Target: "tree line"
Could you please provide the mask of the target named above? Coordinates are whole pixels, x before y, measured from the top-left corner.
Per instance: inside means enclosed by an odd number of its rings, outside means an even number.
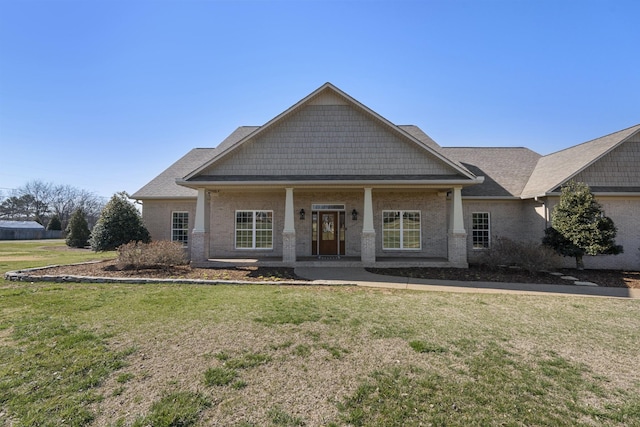
[[[50,229],[58,229],[63,230],[67,227],[72,214],[79,209],[83,211],[89,226],[92,227],[96,223],[105,204],[104,199],[94,193],[68,185],[59,185],[39,180],[33,180],[10,192],[8,196],[4,198],[0,197],[0,219],[22,221],[35,221]]]

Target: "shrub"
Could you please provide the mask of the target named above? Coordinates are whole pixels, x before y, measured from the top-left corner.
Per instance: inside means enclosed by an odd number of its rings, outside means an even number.
[[[576,258],[576,266],[579,270],[584,268],[583,255],[597,255],[601,254],[614,255],[623,253],[623,247],[616,244],[615,240],[617,229],[612,219],[604,215],[604,211],[601,205],[597,202],[588,185],[584,183],[572,181],[562,187],[559,203],[555,206],[552,215],[552,227],[546,230],[542,243],[553,249],[562,256],[570,256]]]
[[[517,266],[532,274],[538,272],[545,270],[551,270],[557,268],[560,264],[560,257],[551,249],[541,244],[530,242],[521,243],[502,237],[496,237],[492,239],[492,244],[491,248],[484,252],[480,259],[480,264],[493,269],[503,266]]]
[[[168,269],[177,265],[183,265],[188,262],[185,251],[185,249],[181,243],[166,241],[157,241],[149,243],[132,242],[119,246],[117,250],[118,254],[117,263],[118,267],[122,269],[128,269],[159,268]]]
[[[128,196],[126,192],[122,192],[114,195],[105,206],[93,230],[90,241],[93,251],[104,251],[113,250],[122,245],[131,242],[139,242],[147,243],[151,240],[150,235],[143,223],[141,215],[131,201],[128,200]]]
[[[81,209],[77,209],[72,215],[66,230],[66,244],[70,247],[83,248],[88,244],[88,240],[90,236],[90,231],[86,220],[84,211]]]

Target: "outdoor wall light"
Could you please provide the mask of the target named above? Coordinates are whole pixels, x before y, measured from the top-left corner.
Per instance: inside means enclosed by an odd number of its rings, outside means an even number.
[[[300,220],[304,220],[305,218],[305,211],[304,209],[300,209],[299,214]]]
[[[352,217],[352,220],[357,221],[358,213],[355,208],[354,208],[351,213]]]

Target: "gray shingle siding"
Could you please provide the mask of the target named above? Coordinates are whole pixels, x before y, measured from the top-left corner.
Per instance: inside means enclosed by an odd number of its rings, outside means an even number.
[[[246,141],[227,157],[222,159],[203,172],[204,175],[342,175],[346,174],[363,175],[374,175],[383,170],[388,175],[399,174],[408,175],[454,175],[458,172],[410,140],[392,132],[386,127],[351,106],[335,105],[307,105],[294,113],[284,121],[275,125],[268,131],[255,138]]]
[[[624,187],[638,185],[640,184],[640,134],[636,136],[615,149],[581,172],[572,179],[587,183],[593,187]]]

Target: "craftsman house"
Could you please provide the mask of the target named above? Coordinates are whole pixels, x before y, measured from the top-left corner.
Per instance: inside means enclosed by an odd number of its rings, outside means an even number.
[[[539,243],[562,185],[572,179],[587,182],[619,229],[617,242],[625,247],[624,255],[586,258],[587,268],[636,268],[640,263],[640,125],[545,156],[524,148],[442,148],[418,127],[395,125],[328,82],[264,125],[238,128],[216,148],[195,148],[131,196],[143,203],[143,218],[153,238],[182,241],[190,250],[192,262],[199,264],[241,263],[250,260],[266,265],[316,265],[445,266],[465,267],[498,236]]]

